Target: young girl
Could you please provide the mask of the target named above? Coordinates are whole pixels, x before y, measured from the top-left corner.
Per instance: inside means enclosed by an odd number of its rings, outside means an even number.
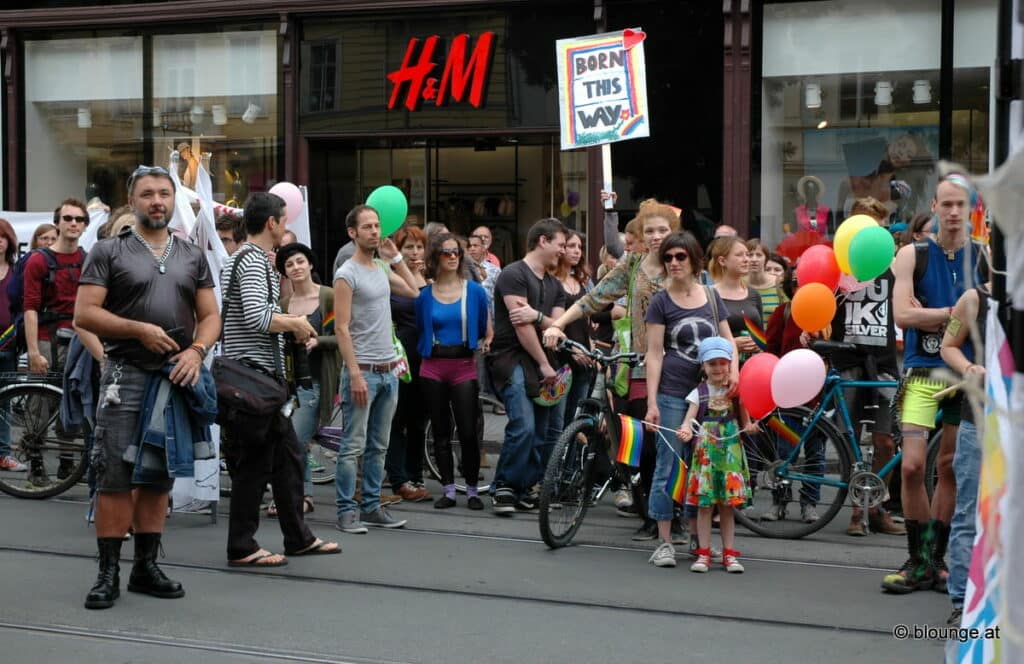
[[[718,506],[723,549],[723,565],[729,573],[741,573],[745,570],[738,560],[740,553],[734,549],[734,508],[742,508],[747,504],[749,475],[739,427],[748,432],[756,431],[756,424],[751,424],[745,410],[740,407],[738,401],[727,396],[733,349],[732,343],[721,337],[708,337],[700,343],[697,355],[708,378],[688,394],[686,401],[690,404],[678,437],[686,443],[694,439],[693,422],[698,422],[702,430],[695,443],[687,487],[686,503],[699,508],[697,523],[699,546],[696,560],[689,569],[694,572],[708,572],[711,560],[710,544],[712,512]]]

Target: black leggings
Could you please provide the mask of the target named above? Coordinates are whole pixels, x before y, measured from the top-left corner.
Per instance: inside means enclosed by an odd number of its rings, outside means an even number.
[[[479,432],[477,427],[479,384],[477,380],[464,381],[455,385],[421,377],[423,394],[431,421],[435,456],[443,485],[454,485],[454,464],[451,446],[453,413],[461,449],[461,460],[462,470],[468,486],[476,486],[478,481],[480,460]]]

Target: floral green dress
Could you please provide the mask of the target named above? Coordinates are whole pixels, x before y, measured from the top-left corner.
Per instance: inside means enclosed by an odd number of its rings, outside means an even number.
[[[699,407],[698,418],[705,434],[693,437],[694,448],[687,482],[686,504],[700,507],[709,507],[720,504],[741,509],[749,504],[749,471],[742,441],[739,435],[737,401],[728,397],[724,389],[707,386],[706,409]],[[692,391],[687,397],[687,402],[700,404],[702,387]]]

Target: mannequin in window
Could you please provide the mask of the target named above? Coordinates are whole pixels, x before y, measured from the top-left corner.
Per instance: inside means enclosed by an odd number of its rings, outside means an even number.
[[[200,152],[198,139],[193,139],[192,145],[184,141],[178,144],[177,149],[179,156],[179,177],[183,185],[194,191],[197,172],[199,167]]]
[[[811,231],[824,234],[830,226],[832,213],[830,209],[820,203],[825,193],[825,187],[820,178],[812,175],[801,177],[797,184],[797,194],[800,204],[794,211],[798,231]]]

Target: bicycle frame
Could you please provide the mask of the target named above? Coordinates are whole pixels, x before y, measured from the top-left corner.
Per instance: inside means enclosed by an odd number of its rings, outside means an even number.
[[[847,442],[855,464],[862,464],[863,460],[852,419],[842,391],[847,388],[874,388],[897,387],[898,383],[894,381],[844,380],[834,369],[830,369],[825,380],[826,390],[800,438],[794,445],[781,467],[788,481],[805,481],[838,488],[847,487],[847,482],[840,480],[832,480],[824,476],[787,472],[788,467],[796,460],[807,441],[807,433],[814,430],[815,425],[824,418],[830,406],[838,412],[846,430],[839,432]],[[901,460],[903,451],[898,451],[876,474],[880,477],[885,478]],[[826,417],[826,424],[832,425]]]

